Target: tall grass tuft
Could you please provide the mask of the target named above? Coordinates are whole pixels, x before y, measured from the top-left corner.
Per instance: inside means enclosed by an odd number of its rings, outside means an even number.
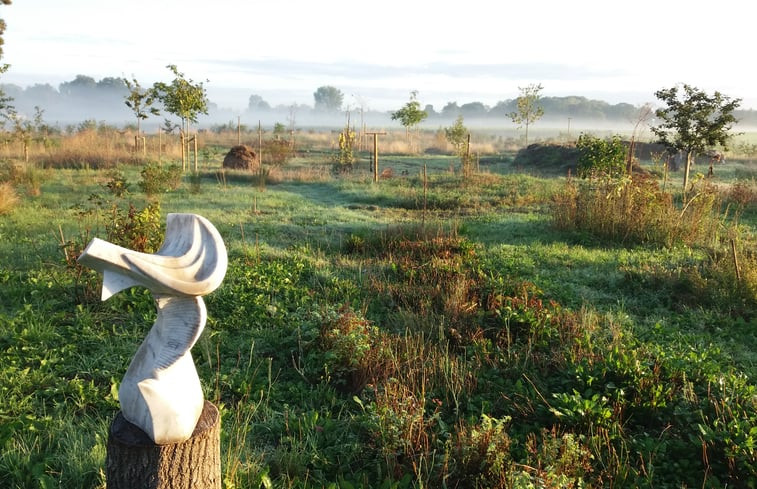
[[[656,180],[644,175],[634,175],[634,177],[593,179],[585,182],[567,179],[563,191],[555,196],[552,216],[554,224],[560,229],[584,231],[601,238],[625,244],[647,243],[671,247],[677,244],[696,245],[712,245],[718,236],[721,225],[720,196],[715,187],[705,180],[698,183],[692,196],[680,207],[674,203],[673,195],[660,189]]]
[[[20,201],[20,199],[13,186],[10,182],[0,183],[0,215],[9,214],[17,206]]]

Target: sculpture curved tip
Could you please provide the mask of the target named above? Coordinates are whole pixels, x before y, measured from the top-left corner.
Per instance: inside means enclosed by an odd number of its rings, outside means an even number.
[[[167,216],[166,234],[164,243],[155,255],[133,251],[96,238],[92,240],[80,257],[79,262],[103,273],[103,285],[102,300],[106,299],[119,291],[135,285],[143,285],[155,293],[171,295],[198,296],[206,295],[216,289],[221,283],[227,270],[228,260],[226,249],[222,239],[215,227],[204,217],[194,214],[182,214],[172,213]]]

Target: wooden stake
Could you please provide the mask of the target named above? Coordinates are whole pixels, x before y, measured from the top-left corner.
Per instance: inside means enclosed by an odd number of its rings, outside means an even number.
[[[160,165],[162,162],[162,129],[159,125],[158,130],[159,142],[158,146],[159,162]]]
[[[197,134],[193,137],[194,145],[194,170],[196,174],[198,171],[198,136]]]
[[[259,119],[258,128],[258,153],[259,167],[263,168],[262,167],[263,160],[262,159],[262,128],[260,120]]]
[[[466,150],[465,163],[465,167],[464,174],[466,178],[470,176],[470,167],[471,163],[470,158],[470,149],[471,135],[469,132],[467,136]]]
[[[425,232],[425,225],[427,206],[427,166],[424,162],[423,173],[423,210],[422,225]]]
[[[365,134],[373,135],[373,170],[374,176],[373,180],[375,184],[379,181],[379,177],[378,168],[379,170],[378,161],[378,135],[386,135],[386,132],[365,132]]]
[[[736,248],[734,239],[730,240],[731,245],[732,257],[734,265],[736,276],[738,281],[740,282],[741,280],[741,274],[737,256]]]
[[[183,129],[180,134],[181,143],[182,149],[181,153],[182,159],[182,171],[186,170],[186,149],[185,135],[183,131]]]

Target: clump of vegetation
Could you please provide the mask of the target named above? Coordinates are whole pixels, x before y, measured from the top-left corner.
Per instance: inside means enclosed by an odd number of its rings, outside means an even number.
[[[339,133],[338,144],[338,152],[336,158],[336,168],[339,173],[351,171],[355,161],[354,148],[356,137],[355,132],[347,125],[343,131]]]
[[[539,144],[535,143],[518,151],[515,157],[513,164],[524,171],[529,172],[538,172],[539,174],[554,175],[566,175],[575,170],[579,155],[578,149],[574,145],[554,144]]]
[[[621,177],[625,172],[626,167],[627,151],[621,140],[620,136],[617,135],[610,139],[602,139],[586,134],[581,134],[577,140],[576,147],[579,152],[577,167],[577,175],[582,178],[605,176],[614,178]]]
[[[123,197],[129,193],[129,184],[122,170],[118,168],[115,168],[108,172],[108,180],[104,186],[116,197]]]
[[[13,185],[9,182],[2,182],[0,185],[0,215],[9,214],[16,207],[20,200]]]
[[[178,188],[181,182],[182,171],[178,165],[163,166],[154,162],[150,162],[144,166],[140,173],[142,178],[138,183],[142,191],[149,196],[155,196]]]
[[[156,253],[163,241],[164,230],[161,221],[161,212],[159,202],[151,202],[141,210],[130,203],[127,210],[114,204],[110,210],[110,215],[105,227],[108,241],[133,250],[146,253]]]
[[[585,231],[595,236],[623,243],[651,243],[670,247],[676,244],[699,245],[710,245],[716,242],[721,224],[719,192],[705,180],[701,182],[694,195],[682,209],[675,204],[672,195],[660,189],[657,181],[645,175],[633,175],[632,177],[616,178],[602,178],[583,183],[568,178],[562,193],[556,195],[553,210],[553,220],[559,229]]]
[[[262,150],[263,156],[263,162],[267,165],[279,167],[288,163],[294,157],[294,151],[291,143],[285,139],[275,138],[263,142],[263,146]]]

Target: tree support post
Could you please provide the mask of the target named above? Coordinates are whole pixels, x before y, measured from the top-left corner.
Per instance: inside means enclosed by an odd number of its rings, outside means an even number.
[[[373,180],[375,184],[379,181],[378,162],[378,135],[386,135],[386,132],[364,132],[368,135],[373,135],[373,173],[374,175]]]

